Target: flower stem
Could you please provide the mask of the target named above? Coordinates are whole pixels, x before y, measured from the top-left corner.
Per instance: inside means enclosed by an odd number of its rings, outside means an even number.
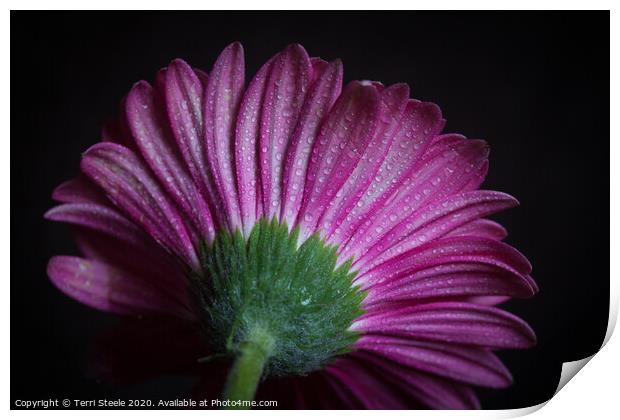
[[[230,401],[253,401],[264,368],[269,358],[273,345],[272,337],[261,330],[252,333],[248,340],[239,345],[239,352],[232,368],[228,375],[224,392],[224,398]],[[244,409],[251,408],[247,405],[233,406],[229,406],[225,408]]]

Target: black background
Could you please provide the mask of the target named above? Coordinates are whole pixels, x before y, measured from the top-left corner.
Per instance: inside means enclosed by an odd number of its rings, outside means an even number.
[[[177,56],[208,71],[221,49],[234,40],[242,41],[246,51],[247,75],[253,74],[262,62],[289,43],[298,41],[313,55],[329,59],[343,58],[346,80],[363,79],[409,83],[413,97],[439,103],[448,122],[445,130],[487,140],[491,146],[491,167],[484,187],[508,192],[521,200],[521,206],[497,217],[509,230],[507,241],[529,256],[541,291],[535,298],[504,305],[530,323],[538,335],[538,347],[524,351],[504,351],[500,355],[512,372],[516,383],[506,391],[479,390],[483,408],[516,408],[540,403],[551,397],[559,380],[561,362],[585,357],[599,349],[606,330],[609,298],[609,12],[472,13],[229,13],[44,13],[12,12],[11,21],[11,399],[66,398],[172,398],[183,395],[191,385],[189,378],[167,377],[138,386],[111,387],[84,376],[82,369],[87,341],[103,326],[115,322],[115,317],[86,308],[59,293],[48,280],[44,269],[51,255],[76,253],[67,227],[42,220],[43,213],[52,206],[51,191],[60,182],[76,174],[81,152],[98,140],[101,123],[116,112],[118,102],[137,79],[153,80],[155,71]]]

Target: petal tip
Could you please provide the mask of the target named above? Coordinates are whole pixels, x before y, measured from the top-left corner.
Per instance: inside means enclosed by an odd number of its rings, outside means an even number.
[[[53,284],[60,288],[60,286],[63,282],[63,272],[66,268],[67,264],[70,264],[72,260],[78,257],[62,256],[52,256],[48,262],[46,269],[46,273]]]
[[[343,63],[342,59],[338,58],[337,58],[328,63],[330,64],[329,65],[336,67],[343,67]]]
[[[43,218],[47,220],[55,221],[56,220],[56,216],[58,212],[58,207],[60,207],[61,206],[56,206],[48,210],[43,214]]]
[[[244,52],[243,46],[242,46],[241,42],[237,41],[235,41],[228,45],[222,52],[222,54],[229,53],[234,55],[243,54]]]
[[[470,140],[470,144],[475,147],[474,148],[480,155],[482,159],[486,159],[489,157],[490,151],[490,145],[484,140]]]
[[[169,63],[168,68],[173,68],[178,66],[181,67],[189,67],[189,65],[186,61],[181,58],[175,58]]]

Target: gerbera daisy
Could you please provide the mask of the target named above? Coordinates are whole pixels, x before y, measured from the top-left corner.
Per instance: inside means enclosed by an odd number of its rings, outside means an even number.
[[[178,340],[161,314],[185,322],[185,335],[201,345],[193,346],[189,360],[165,345],[167,363],[193,367],[205,373],[207,389],[219,386],[228,400],[252,400],[260,387],[259,396],[305,407],[426,408],[477,408],[479,404],[471,386],[507,387],[512,376],[493,352],[498,349],[529,347],[535,343],[534,333],[524,321],[494,306],[511,297],[531,297],[537,290],[527,259],[503,241],[506,230],[485,217],[516,205],[517,200],[501,192],[479,190],[488,168],[488,144],[456,134],[441,134],[445,122],[437,105],[410,99],[407,84],[384,86],[379,82],[353,81],[342,88],[342,62],[309,57],[301,45],[291,45],[267,61],[244,89],[244,57],[241,45],[235,42],[223,51],[208,74],[177,59],[158,72],[154,85],[138,81],[123,101],[121,116],[105,126],[101,141],[83,153],[80,177],[60,185],[52,195],[61,204],[48,211],[46,218],[73,224],[82,256],[55,256],[49,261],[48,276],[61,291],[90,307],[123,315],[153,319],[164,340]],[[303,392],[306,386],[323,391],[323,397]],[[145,358],[152,349],[133,349]],[[216,355],[232,361],[221,365]]]

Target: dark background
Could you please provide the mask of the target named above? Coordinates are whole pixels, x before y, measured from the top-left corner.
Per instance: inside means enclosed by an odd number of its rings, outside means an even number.
[[[488,140],[491,146],[491,167],[484,187],[508,192],[521,200],[521,206],[496,217],[510,230],[507,240],[530,259],[541,291],[535,298],[504,305],[531,324],[540,339],[536,348],[524,351],[504,351],[500,355],[514,375],[515,384],[507,390],[479,390],[483,408],[516,408],[540,403],[551,397],[557,385],[562,362],[586,357],[599,349],[606,330],[609,295],[609,12],[535,13],[277,13],[122,13],[12,12],[11,23],[11,400],[50,398],[174,398],[183,395],[193,384],[188,378],[168,377],[138,386],[112,387],[86,377],[82,371],[87,340],[103,327],[117,321],[114,317],[85,307],[59,293],[48,280],[44,269],[51,255],[76,253],[68,227],[42,220],[43,213],[52,206],[51,191],[59,182],[76,175],[81,152],[98,140],[101,123],[116,112],[118,102],[137,79],[153,80],[155,71],[177,56],[207,71],[222,48],[235,39],[244,43],[248,75],[252,75],[265,60],[292,41],[302,43],[311,55],[344,61],[345,80],[362,79],[409,83],[413,97],[438,103],[448,121],[446,130]]]

